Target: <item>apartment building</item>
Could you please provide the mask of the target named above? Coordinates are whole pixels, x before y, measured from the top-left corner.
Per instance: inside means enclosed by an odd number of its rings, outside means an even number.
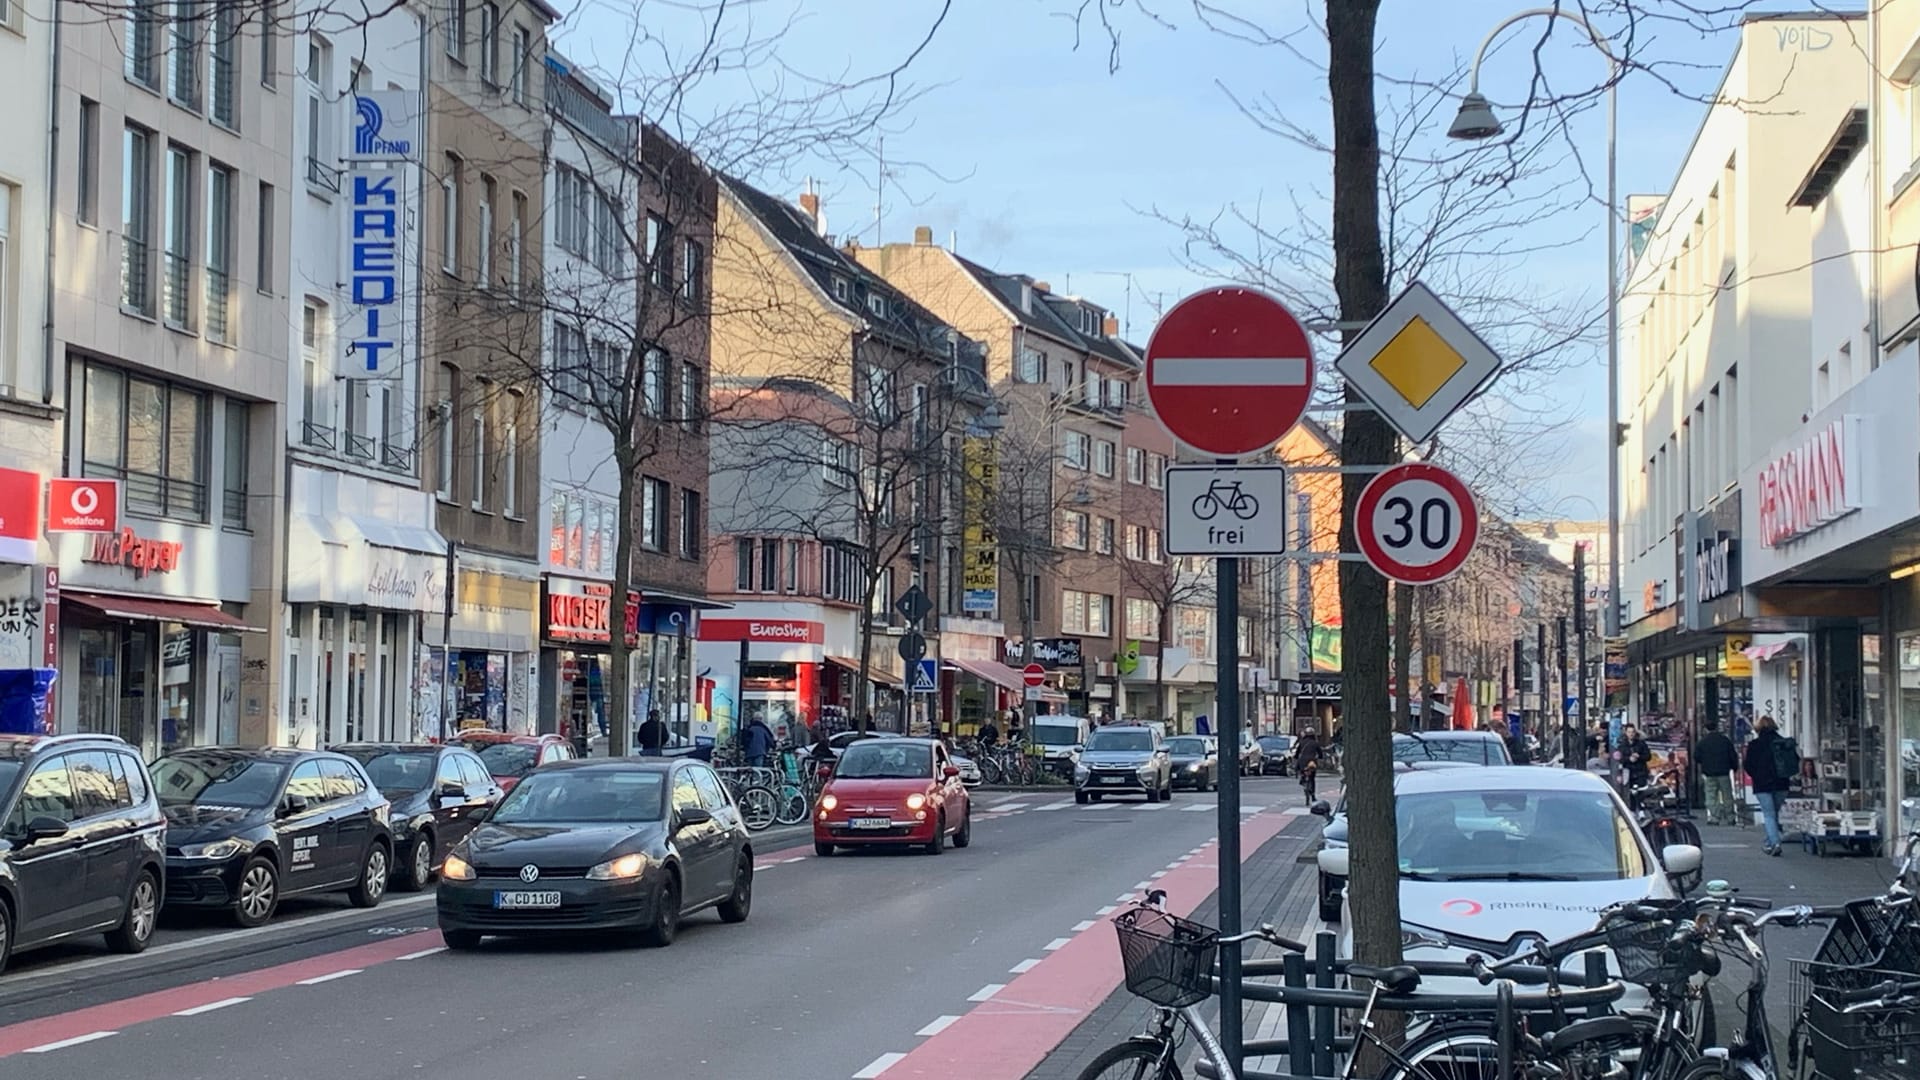
[[[278,610],[283,554],[287,280],[282,256],[291,237],[285,187],[292,172],[283,134],[294,122],[293,42],[279,23],[242,25],[233,6],[197,9],[185,20],[145,5],[118,17],[67,22],[62,29],[56,97],[58,174],[66,178],[54,207],[53,346],[65,384],[64,474],[118,482],[118,531],[58,535],[60,668],[72,674],[58,698],[61,729],[118,733],[149,753],[194,743],[271,740],[282,734]]]

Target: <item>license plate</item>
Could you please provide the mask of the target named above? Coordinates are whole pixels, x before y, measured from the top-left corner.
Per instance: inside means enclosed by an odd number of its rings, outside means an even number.
[[[547,909],[558,908],[561,904],[561,893],[557,891],[496,891],[494,895],[494,908],[502,910],[537,909]]]
[[[1110,776],[1100,778],[1100,782],[1106,784],[1120,784],[1124,783],[1126,778]]]
[[[888,829],[892,827],[893,823],[890,817],[860,817],[850,819],[849,826],[856,829]]]

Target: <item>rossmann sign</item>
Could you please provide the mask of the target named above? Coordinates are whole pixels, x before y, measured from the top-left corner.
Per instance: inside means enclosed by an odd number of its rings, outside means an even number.
[[[1764,465],[1757,475],[1758,522],[1761,544],[1773,549],[1808,535],[1862,508],[1860,457],[1864,418],[1850,414],[1833,420],[1816,430],[1806,441]]]

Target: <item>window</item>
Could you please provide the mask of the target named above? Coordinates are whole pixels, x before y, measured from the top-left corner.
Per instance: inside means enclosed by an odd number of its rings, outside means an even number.
[[[1140,525],[1128,524],[1125,531],[1125,553],[1128,558],[1138,561],[1145,561],[1147,557],[1146,528]]]
[[[82,476],[122,479],[128,511],[200,521],[206,520],[206,403],[204,395],[188,388],[133,376],[110,367],[90,364],[84,367],[82,393]]]
[[[479,31],[480,69],[482,79],[489,85],[499,86],[498,51],[499,9],[496,4],[488,2],[481,5]]]
[[[1039,350],[1023,347],[1020,352],[1018,377],[1020,382],[1031,383],[1041,383],[1047,380],[1047,356]]]
[[[915,447],[927,446],[929,431],[929,388],[924,384],[916,383],[910,387],[909,400],[909,413],[912,438]]]
[[[251,419],[249,403],[229,398],[225,405],[224,436],[224,475],[222,513],[223,523],[228,529],[246,530],[249,526],[249,507],[250,427]]]
[[[850,299],[851,291],[848,279],[835,275],[832,280],[833,292],[836,300],[844,303]]]
[[[453,365],[443,363],[440,368],[439,396],[434,409],[434,421],[439,426],[436,452],[437,495],[443,500],[452,501],[454,492],[455,452],[454,421],[458,376],[458,371]]]
[[[509,225],[509,231],[505,241],[504,253],[507,271],[507,288],[510,294],[519,295],[523,282],[522,238],[525,220],[526,198],[522,193],[516,192],[512,196],[512,215]]]
[[[64,756],[43,762],[26,778],[13,812],[6,823],[5,831],[8,836],[18,838],[25,836],[28,822],[36,818],[49,817],[61,822],[73,822],[79,817],[78,804],[67,765],[67,760]]]
[[[1161,530],[1149,528],[1147,532],[1147,561],[1157,564],[1162,562],[1164,558],[1161,542]]]
[[[641,510],[641,545],[649,550],[663,552],[667,550],[668,520],[670,489],[665,481],[643,476],[641,488],[642,501]]]
[[[260,293],[271,295],[274,289],[275,245],[275,191],[272,185],[262,181],[259,185],[258,194],[256,272],[257,288]]]
[[[158,21],[154,9],[157,0],[130,0],[125,21],[125,78],[150,89],[158,89],[155,50],[155,32]]]
[[[193,281],[192,251],[193,225],[193,155],[181,146],[170,145],[167,152],[165,181],[164,266],[162,284],[164,314],[167,322],[183,327],[192,326],[191,298]]]
[[[1065,467],[1081,470],[1089,469],[1091,437],[1083,433],[1067,430],[1063,432],[1063,454]]]
[[[451,0],[447,18],[444,25],[445,35],[445,51],[455,62],[465,65],[465,53],[467,5],[466,0]]]
[[[1124,379],[1113,378],[1106,381],[1106,407],[1110,409],[1123,410],[1127,407],[1129,396],[1129,385]]]
[[[442,204],[441,234],[443,243],[442,268],[446,273],[458,276],[460,267],[459,254],[459,241],[461,229],[460,208],[460,194],[462,163],[457,156],[450,154],[446,156],[445,170],[441,180]]]
[[[1140,641],[1159,641],[1159,607],[1149,600],[1129,596],[1125,602],[1125,635],[1128,639]]]
[[[736,590],[742,592],[753,592],[755,563],[755,540],[748,538],[736,540],[735,560],[736,564]]]
[[[1089,366],[1084,373],[1082,399],[1085,405],[1091,408],[1099,408],[1103,403],[1104,378]]]
[[[520,391],[509,391],[506,397],[506,412],[502,437],[503,444],[501,449],[502,473],[501,509],[503,514],[513,518],[519,514],[518,499],[520,456],[520,431],[518,423],[523,403]]]
[[[890,423],[895,417],[895,390],[892,373],[877,365],[869,364],[867,368],[867,399],[869,415],[876,421],[882,424]]]
[[[555,237],[559,248],[584,258],[589,256],[594,194],[592,185],[583,174],[561,165],[557,169]]]
[[[1062,381],[1057,391],[1071,400],[1076,400],[1079,392],[1079,379],[1078,368],[1073,360],[1069,359],[1062,362]]]
[[[1145,482],[1145,451],[1138,447],[1127,447],[1125,451],[1126,471],[1126,479],[1129,483],[1140,484]]]
[[[1081,333],[1092,335],[1100,335],[1102,328],[1102,315],[1099,311],[1081,306],[1079,310],[1079,328]],[[1097,398],[1089,400],[1097,401]]]
[[[1112,597],[1102,594],[1088,593],[1075,590],[1063,590],[1061,620],[1062,630],[1067,633],[1105,637],[1111,635]]]
[[[1115,519],[1102,516],[1098,518],[1095,539],[1095,550],[1101,554],[1113,554],[1115,547],[1116,525]]]
[[[199,21],[195,10],[196,0],[175,0],[171,5],[169,55],[167,89],[169,100],[188,109],[198,109],[197,78],[198,45],[195,36]]]
[[[656,347],[649,347],[643,352],[641,378],[642,408],[644,415],[657,418],[664,417],[669,399],[668,393],[669,359],[663,350]]]
[[[688,423],[690,430],[698,430],[698,423],[702,413],[701,382],[701,372],[696,364],[689,362],[681,364],[681,376],[679,385],[680,397],[679,419]]]
[[[703,286],[705,250],[703,245],[693,240],[686,240],[683,245],[682,275],[680,289],[682,297],[690,301],[699,301]]]
[[[115,813],[122,808],[117,793],[112,755],[104,751],[81,751],[65,756],[76,797],[78,813],[83,819]]]
[[[1078,550],[1087,550],[1089,541],[1089,521],[1087,513],[1071,510],[1061,510],[1059,542],[1062,546]]]
[[[881,318],[887,317],[888,307],[886,298],[881,293],[870,291],[867,300],[868,309],[874,315]]]
[[[781,554],[782,542],[777,539],[765,539],[760,542],[760,556],[759,589],[764,592],[777,592],[780,588]]]
[[[1164,484],[1167,461],[1166,456],[1155,453],[1149,453],[1148,459],[1147,483],[1150,488],[1157,490],[1163,488]]]
[[[261,8],[262,14],[258,39],[259,53],[260,80],[262,85],[269,88],[277,88],[277,70],[278,66],[277,45],[278,32],[276,28],[280,0],[262,0]]]
[[[1096,474],[1103,477],[1113,477],[1115,468],[1115,444],[1107,440],[1095,440],[1093,466]]]
[[[797,593],[799,586],[799,560],[801,545],[801,540],[788,540],[785,545],[786,563],[784,581],[786,593]]]
[[[828,484],[844,489],[850,486],[859,469],[859,450],[855,444],[829,436],[822,440],[822,467],[823,477]]]
[[[79,222],[90,225],[97,224],[99,175],[99,103],[81,98],[77,133],[78,151],[78,164],[76,181],[77,197],[76,215]]]
[[[207,172],[205,257],[206,263],[205,304],[205,327],[208,338],[217,341],[228,341],[232,254],[232,212],[233,170],[214,162]]]
[[[301,417],[303,422],[302,441],[331,449],[331,420],[323,398],[323,380],[330,376],[329,366],[323,364],[324,351],[322,343],[326,321],[326,305],[313,298],[307,298],[303,305],[302,336],[303,383]]]
[[[237,42],[239,30],[239,4],[222,3],[215,6],[211,31],[208,112],[211,119],[230,129],[237,127],[235,104],[235,80],[237,72]]]
[[[339,191],[338,173],[333,166],[333,146],[328,137],[328,101],[331,96],[331,45],[317,34],[309,34],[307,41],[306,69],[304,73],[307,128],[306,150],[308,183],[329,191]]]
[[[624,272],[624,232],[620,207],[611,197],[595,196],[594,201],[595,222],[594,243],[594,264],[606,273],[617,276]]]
[[[895,615],[890,605],[893,594],[893,572],[891,568],[885,568],[878,572],[869,606],[870,617],[874,623],[890,623]],[[855,588],[863,588],[866,582],[860,582]]]
[[[664,220],[654,215],[648,215],[646,222],[644,241],[644,250],[650,284],[663,289],[671,289],[672,273],[670,251],[670,229]]]
[[[683,489],[681,500],[681,518],[679,535],[680,555],[684,558],[697,560],[703,556],[701,537],[702,530],[701,493]],[[791,581],[788,588],[791,592]]]
[[[152,134],[142,129],[130,126],[125,129],[123,147],[123,229],[122,305],[149,318],[154,312],[151,271],[152,257]]]
[[[531,52],[529,31],[523,27],[517,26],[513,29],[511,63],[509,75],[511,83],[511,96],[515,103],[523,107],[529,106],[528,84],[530,79],[529,67]]]

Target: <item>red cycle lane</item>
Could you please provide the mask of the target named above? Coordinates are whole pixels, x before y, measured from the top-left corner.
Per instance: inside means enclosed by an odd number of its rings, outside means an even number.
[[[982,1003],[885,1069],[885,1080],[907,1077],[979,1080],[1018,1080],[1028,1074],[1124,981],[1116,937],[1102,923],[1078,935]],[[1168,911],[1186,916],[1217,889],[1218,848],[1216,843],[1153,883],[1167,892]],[[1294,820],[1283,814],[1261,813],[1242,823],[1243,863]]]

